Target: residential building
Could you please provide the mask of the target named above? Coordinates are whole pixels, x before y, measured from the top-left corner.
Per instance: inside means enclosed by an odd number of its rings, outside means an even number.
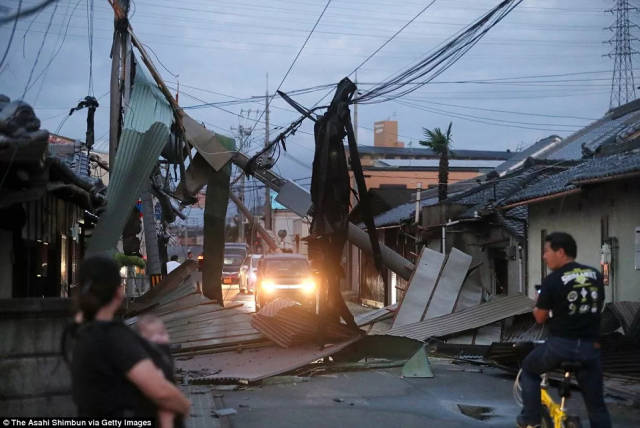
[[[554,231],[568,232],[576,239],[578,250],[577,261],[600,269],[605,279],[606,301],[611,302],[640,300],[640,205],[640,151],[636,150],[592,159],[526,187],[504,202],[502,209],[507,210],[517,207],[528,207],[528,277],[526,293],[530,296],[535,296],[535,288],[548,273],[542,257],[545,236]]]

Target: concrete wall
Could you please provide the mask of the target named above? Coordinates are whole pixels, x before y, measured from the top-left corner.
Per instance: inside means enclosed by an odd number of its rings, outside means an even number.
[[[13,253],[13,232],[10,230],[0,229],[0,299],[12,298],[13,276],[13,266],[14,262]]]
[[[571,234],[576,240],[578,248],[577,261],[595,267],[600,267],[601,227],[601,218],[609,215],[609,236],[617,238],[618,243],[617,256],[613,266],[614,270],[612,285],[606,288],[607,301],[640,300],[640,271],[634,269],[635,242],[634,231],[640,224],[640,179],[623,182],[604,183],[584,189],[582,193],[529,205],[528,268],[528,295],[535,297],[534,284],[540,284],[542,264],[541,257],[541,232],[544,228],[548,233],[555,231],[563,231]]]
[[[26,298],[22,299],[0,299],[0,377],[0,415],[23,416],[75,416],[76,410],[71,398],[71,379],[69,371],[61,356],[60,346],[61,336],[65,326],[70,320],[70,301],[66,299],[52,298],[43,299],[37,298]]]

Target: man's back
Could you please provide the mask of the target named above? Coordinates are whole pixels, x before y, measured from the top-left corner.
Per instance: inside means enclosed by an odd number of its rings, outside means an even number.
[[[553,315],[548,322],[551,335],[568,338],[595,339],[599,336],[600,314],[604,300],[604,288],[601,275],[596,269],[572,261],[551,273],[544,279],[536,306],[541,309],[551,310]]]

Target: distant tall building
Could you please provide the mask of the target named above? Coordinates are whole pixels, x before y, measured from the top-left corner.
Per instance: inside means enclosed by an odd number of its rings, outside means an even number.
[[[404,143],[398,141],[398,121],[379,121],[374,123],[374,147],[404,147]]]

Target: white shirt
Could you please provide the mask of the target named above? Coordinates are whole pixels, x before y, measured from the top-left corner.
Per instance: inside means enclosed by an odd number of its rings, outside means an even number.
[[[172,260],[166,263],[167,269],[167,274],[168,274],[181,265],[179,264],[181,263]]]

